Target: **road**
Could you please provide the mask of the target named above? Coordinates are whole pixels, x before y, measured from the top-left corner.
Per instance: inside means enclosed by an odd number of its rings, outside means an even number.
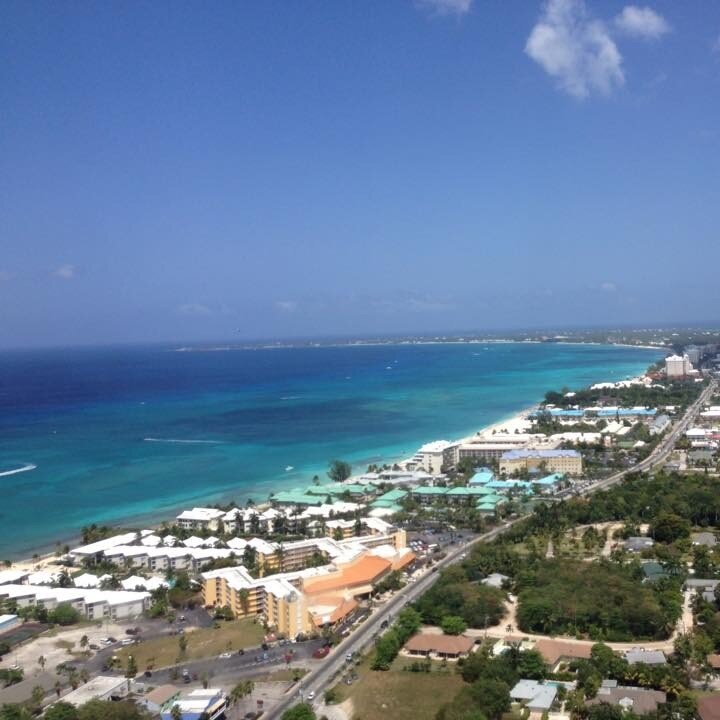
[[[328,687],[334,675],[340,672],[345,665],[347,653],[362,653],[381,631],[381,625],[384,620],[392,621],[399,611],[426,591],[437,579],[440,570],[458,561],[474,544],[491,541],[525,519],[527,515],[508,522],[476,538],[452,551],[435,565],[433,569],[420,579],[404,587],[383,608],[378,608],[358,630],[335,647],[323,665],[309,673],[292,693],[274,708],[268,711],[266,717],[270,720],[280,718],[283,712],[296,703],[312,689],[318,697]],[[619,483],[626,475],[650,469],[664,460],[671,452],[677,439],[694,419],[701,406],[710,398],[717,388],[717,382],[713,379],[696,400],[645,460],[594,484],[581,494],[588,495]]]

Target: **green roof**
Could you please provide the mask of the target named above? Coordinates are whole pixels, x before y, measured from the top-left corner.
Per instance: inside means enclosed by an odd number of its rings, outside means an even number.
[[[377,508],[388,508],[397,505],[397,504],[393,499],[387,500],[380,498],[370,503],[370,507]]]
[[[319,496],[311,495],[299,490],[292,490],[290,491],[282,491],[275,494],[271,497],[271,502],[286,504],[309,505],[320,505],[324,502],[324,498]]]
[[[492,489],[481,486],[479,487],[455,487],[449,490],[447,494],[455,496],[479,496],[493,494]]]
[[[366,485],[358,484],[352,484],[333,483],[322,485],[312,485],[305,489],[305,493],[313,495],[325,495],[340,496],[346,493],[357,494],[371,494],[376,491],[376,487],[371,484]]]
[[[483,502],[477,504],[476,509],[480,511],[485,511],[494,512],[496,508],[497,503],[487,503]]]

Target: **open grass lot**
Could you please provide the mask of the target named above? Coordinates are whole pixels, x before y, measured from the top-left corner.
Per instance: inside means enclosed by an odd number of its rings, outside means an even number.
[[[262,642],[264,632],[262,626],[249,619],[221,623],[220,628],[204,628],[189,632],[184,636],[187,640],[187,649],[181,661],[211,657],[226,651],[236,651],[241,648],[257,645]],[[117,655],[124,666],[127,662],[128,655],[133,655],[141,673],[149,664],[158,668],[175,664],[180,656],[179,643],[179,636],[168,636],[147,641],[118,650]]]
[[[370,671],[367,661],[355,668],[360,678],[350,686],[340,683],[336,686],[340,702],[351,698],[354,712],[352,720],[372,720],[385,717],[395,720],[432,720],[440,707],[445,703],[450,701],[463,685],[462,679],[454,673],[454,667],[447,672],[413,673],[398,669],[407,663],[407,658],[398,658],[389,671]]]

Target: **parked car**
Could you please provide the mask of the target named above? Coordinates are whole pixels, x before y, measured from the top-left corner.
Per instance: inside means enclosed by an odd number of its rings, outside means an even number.
[[[318,659],[323,659],[329,654],[330,648],[329,646],[324,646],[316,649],[312,654],[313,658]]]

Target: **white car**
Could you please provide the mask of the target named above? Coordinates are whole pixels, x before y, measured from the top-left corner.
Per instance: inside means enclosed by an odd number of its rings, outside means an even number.
[[[224,659],[226,659],[232,657],[232,653],[230,652],[224,652],[219,655],[219,658]]]
[[[306,699],[307,701],[311,701],[314,700],[315,696],[315,692],[313,691],[311,691],[307,694]]]

